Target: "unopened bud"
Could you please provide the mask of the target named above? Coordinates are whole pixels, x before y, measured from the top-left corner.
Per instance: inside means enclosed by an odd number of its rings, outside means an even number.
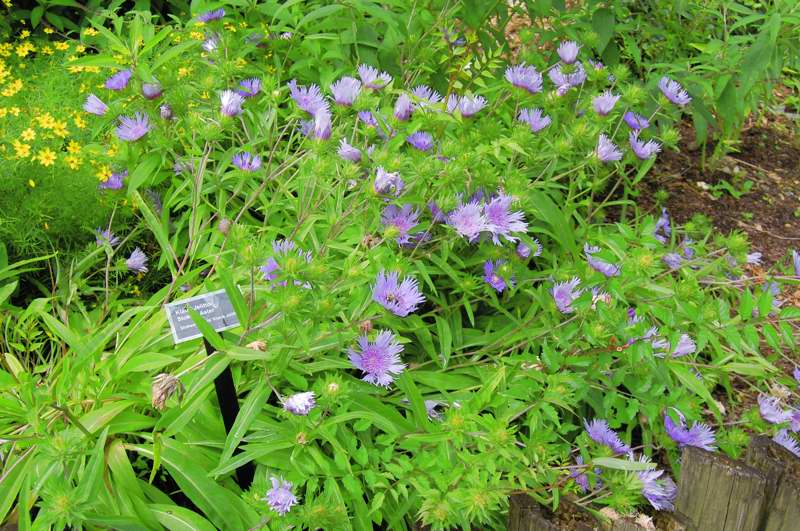
[[[160,411],[164,409],[167,401],[177,390],[180,396],[183,392],[183,386],[180,381],[176,377],[166,373],[162,373],[154,377],[151,388],[152,394],[152,406]]]
[[[371,320],[365,320],[359,323],[359,329],[362,334],[366,334],[370,332],[373,328],[373,325]]]
[[[247,344],[246,347],[253,350],[257,350],[262,352],[266,351],[267,347],[266,343],[261,340],[257,340]]]
[[[218,225],[218,230],[223,234],[227,236],[231,227],[232,223],[229,219],[225,218],[223,218],[219,220]]]

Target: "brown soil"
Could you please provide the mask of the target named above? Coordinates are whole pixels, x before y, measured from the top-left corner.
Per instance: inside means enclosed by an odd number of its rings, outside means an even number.
[[[715,228],[726,233],[735,230],[746,232],[754,250],[762,252],[765,263],[774,263],[786,255],[788,249],[800,247],[800,139],[792,133],[792,125],[773,118],[769,123],[765,120],[753,125],[743,132],[737,151],[724,158],[715,169],[703,169],[701,149],[693,145],[694,132],[689,124],[681,124],[682,140],[679,151],[668,151],[661,154],[652,172],[640,185],[639,206],[646,210],[655,209],[654,193],[662,188],[670,193],[666,205],[670,214],[677,223],[684,223],[697,213],[704,214],[711,219]],[[743,190],[746,182],[752,181],[751,189],[738,198],[721,188],[722,181],[729,183],[738,192]]]

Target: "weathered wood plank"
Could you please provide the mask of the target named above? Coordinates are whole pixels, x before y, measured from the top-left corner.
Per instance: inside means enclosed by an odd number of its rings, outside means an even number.
[[[720,453],[712,453],[692,447],[686,447],[683,452],[681,460],[681,471],[676,508],[691,520],[691,529],[701,531],[759,531],[766,505],[768,481],[764,474],[742,462],[732,460]]]
[[[511,495],[509,503],[508,525],[507,527],[509,531],[560,531],[558,527],[545,518],[538,503],[534,499],[527,495],[523,494]]]
[[[746,463],[764,474],[768,482],[766,490],[767,496],[766,510],[760,527],[765,531],[795,531],[800,528],[800,460],[790,452],[767,437],[758,436],[753,438],[745,456]]]

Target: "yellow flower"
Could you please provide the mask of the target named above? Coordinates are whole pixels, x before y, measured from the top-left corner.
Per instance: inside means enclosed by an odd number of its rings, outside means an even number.
[[[32,188],[35,188],[36,184],[34,180],[33,179],[29,179],[28,181],[28,185]]]
[[[106,152],[107,156],[112,158],[115,157],[118,151],[118,144],[111,144],[108,148]]]
[[[49,149],[50,148],[46,148],[38,152],[37,157],[36,157],[41,165],[46,167],[48,166],[52,166],[56,159],[56,153]]]
[[[9,82],[2,92],[2,96],[10,97],[14,95],[20,91],[23,87],[23,83],[21,79],[16,79],[15,81]]]
[[[196,31],[192,31],[191,33],[190,31],[190,37],[196,40],[203,40],[205,39],[205,35],[201,32]]]
[[[17,140],[13,140],[12,144],[15,150],[15,156],[18,158],[27,158],[30,154],[31,148],[29,144],[25,144]]]
[[[12,44],[10,43],[4,43],[0,44],[0,56],[7,57],[11,55],[12,51]]]
[[[84,32],[84,34],[90,36],[94,36],[98,35],[99,32],[95,29],[90,27],[91,28],[87,28]]]
[[[10,107],[8,111],[16,117],[18,117],[21,111],[21,110],[19,107],[15,106],[11,107]]]
[[[70,169],[74,170],[78,170],[81,166],[82,162],[82,159],[76,155],[67,155],[64,159]]]
[[[61,138],[67,137],[69,133],[66,122],[59,121],[54,123],[52,130],[55,135]]]
[[[95,174],[99,181],[106,182],[110,177],[112,173],[108,165],[102,165]]]
[[[53,127],[55,123],[54,119],[50,113],[46,113],[42,115],[35,117],[36,121],[38,122],[40,127],[47,129],[49,129]]]
[[[45,230],[49,230],[49,225],[46,221],[45,223],[44,221],[43,226]]]
[[[30,128],[29,128],[24,131],[20,135],[23,140],[27,141],[31,141],[35,139],[36,137],[36,133],[34,129]]]
[[[91,73],[99,73],[100,71],[100,67],[96,66],[83,66],[84,72]]]
[[[28,30],[23,30],[20,34],[20,39],[25,39],[29,37],[30,35],[30,31]]]
[[[53,29],[49,27],[45,27],[43,31],[47,34],[51,34],[55,32],[54,31]]]
[[[3,107],[4,108],[0,108],[0,118],[2,118],[6,116],[8,112],[8,110],[7,109]]]
[[[86,123],[83,118],[79,115],[75,115],[73,119],[75,126],[79,129],[83,129],[86,127]]]
[[[177,44],[182,42],[182,36],[178,34],[176,34],[173,38],[173,42]]]
[[[83,66],[77,66],[73,65],[67,67],[67,70],[71,73],[75,74],[79,73],[83,70]]]
[[[191,68],[184,67],[180,67],[182,68],[179,68],[178,73],[179,78],[181,78],[188,77],[191,73]]]
[[[64,41],[61,41],[56,43],[55,42],[54,46],[57,50],[64,51],[69,49],[69,47],[68,43]]]
[[[72,154],[75,154],[80,152],[81,151],[81,147],[79,143],[74,140],[70,140],[70,141],[67,147],[67,151]]]
[[[46,55],[51,55],[55,52],[54,51],[49,45],[45,45],[41,50],[42,53]]]
[[[77,44],[75,49],[76,53],[83,53],[86,49],[87,48],[83,45],[81,44]]]
[[[16,54],[21,58],[26,57],[30,52],[35,51],[35,47],[29,40],[24,42],[20,43],[16,46]]]

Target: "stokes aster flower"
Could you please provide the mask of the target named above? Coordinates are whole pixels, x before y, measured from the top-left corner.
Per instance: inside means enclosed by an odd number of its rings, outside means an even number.
[[[163,104],[159,107],[160,117],[165,120],[169,120],[173,118],[173,113],[172,109],[169,104],[164,103],[166,104]]]
[[[519,65],[506,67],[505,75],[505,79],[516,87],[524,89],[530,93],[534,94],[542,91],[542,77],[535,67],[523,63]]]
[[[150,131],[150,125],[148,116],[140,112],[136,112],[134,117],[122,116],[119,117],[119,124],[116,129],[116,134],[118,138],[124,141],[135,141],[143,137],[146,133]]]
[[[513,276],[509,277],[507,282],[503,277],[498,274],[498,270],[507,262],[504,260],[497,260],[496,262],[490,261],[486,261],[484,264],[484,281],[487,283],[498,292],[503,292],[507,287],[512,288],[514,287],[514,280]]]
[[[162,95],[163,89],[159,82],[154,82],[152,83],[146,83],[142,84],[142,93],[145,98],[149,100],[156,99]]]
[[[220,95],[221,109],[221,113],[226,116],[232,117],[237,116],[242,113],[242,105],[245,99],[239,94],[231,90],[225,90]]]
[[[405,245],[411,242],[410,230],[414,228],[418,224],[419,210],[413,209],[413,205],[409,204],[405,204],[402,208],[394,205],[389,205],[384,208],[381,215],[381,221],[384,226],[388,228],[392,228],[398,232],[396,242],[401,245]]]
[[[364,373],[363,380],[378,386],[386,387],[394,381],[395,376],[403,372],[406,366],[402,363],[399,355],[403,352],[403,346],[399,344],[391,331],[380,331],[377,335],[375,342],[370,342],[365,334],[358,339],[358,349],[350,348],[348,352],[350,361],[355,367]]]
[[[422,151],[427,151],[431,149],[434,145],[433,138],[428,132],[418,131],[406,137],[406,142],[416,149]]]
[[[658,84],[659,88],[665,97],[671,102],[679,106],[684,106],[691,102],[692,99],[679,83],[665,76],[661,78]]]
[[[429,105],[439,103],[442,101],[442,96],[436,91],[425,85],[418,85],[412,91],[412,95],[419,100],[416,104],[418,108],[423,108]]]
[[[664,470],[652,469],[638,472],[638,477],[642,484],[641,493],[650,503],[656,509],[670,511],[674,510],[674,502],[677,496],[677,486],[669,476],[664,476]],[[642,455],[638,461],[645,463],[651,462],[646,456]]]
[[[239,84],[240,88],[237,90],[238,94],[245,98],[252,97],[256,95],[261,91],[261,87],[262,83],[260,78],[251,78],[243,80]]]
[[[148,259],[145,253],[140,248],[136,247],[130,256],[126,261],[126,266],[129,271],[137,273],[144,273],[148,272],[147,263],[148,263]]]
[[[640,131],[631,131],[629,135],[629,141],[631,148],[639,159],[644,160],[651,158],[661,151],[661,145],[657,142],[653,140],[649,140],[646,142],[640,141],[638,137]]]
[[[543,111],[539,108],[527,109],[524,108],[518,113],[517,120],[528,125],[532,132],[536,133],[547,127],[551,122],[551,117],[543,115]]]
[[[712,429],[707,425],[703,423],[694,422],[690,428],[688,428],[683,414],[677,410],[675,411],[679,417],[679,425],[675,424],[667,413],[664,414],[664,419],[665,429],[669,437],[675,441],[679,447],[692,446],[700,448],[709,451],[715,451],[715,435]]]
[[[105,115],[108,110],[108,106],[103,103],[98,97],[93,94],[89,94],[86,99],[83,108],[86,112],[100,116]]]
[[[482,232],[489,230],[488,222],[481,206],[476,200],[463,204],[459,204],[448,216],[447,223],[455,229],[457,233],[466,238],[471,244],[479,237]]]
[[[592,254],[599,252],[599,248],[591,246],[587,243],[584,244],[584,251],[588,264],[595,270],[607,277],[620,276],[620,266],[612,264],[603,260],[595,258]]]
[[[571,88],[579,86],[586,80],[586,75],[585,70],[580,61],[571,67],[571,71],[567,72],[560,63],[549,69],[548,76],[553,83],[557,88],[557,95],[562,96]]]
[[[112,190],[117,190],[121,189],[124,185],[124,178],[128,176],[128,170],[123,170],[120,172],[112,173],[110,177],[104,182],[101,182],[97,187],[101,189]]]
[[[571,304],[581,295],[582,290],[577,288],[581,282],[579,278],[573,277],[570,281],[557,283],[554,286],[550,291],[556,305],[561,313],[572,313],[574,309]]]
[[[372,285],[373,300],[377,302],[386,309],[398,316],[404,317],[416,311],[419,305],[425,301],[425,298],[419,290],[418,281],[412,277],[406,277],[399,283],[399,273],[393,272],[386,274],[383,270],[377,275],[375,284]]]
[[[99,228],[95,230],[96,238],[96,245],[101,246],[107,243],[112,247],[114,247],[120,243],[119,238],[112,233],[109,229],[101,229]]]
[[[600,161],[604,163],[621,160],[623,156],[622,152],[619,149],[605,134],[600,134],[598,141],[598,144],[595,150],[595,154]]]
[[[206,23],[215,20],[219,20],[225,16],[225,11],[223,8],[213,10],[203,13],[196,18],[200,22]]]
[[[348,143],[346,139],[342,138],[337,152],[341,158],[349,161],[358,163],[361,159],[362,155],[361,151]]]
[[[581,46],[573,41],[564,41],[560,43],[557,52],[562,62],[566,64],[573,64],[576,60]]]
[[[662,258],[663,262],[672,270],[677,270],[682,266],[683,258],[680,254],[674,253],[666,253]]]
[[[404,188],[404,183],[400,176],[399,172],[388,172],[383,169],[385,168],[378,166],[374,183],[374,189],[376,193],[385,195],[389,194],[399,196]]]
[[[219,46],[221,37],[217,32],[212,32],[207,34],[205,39],[201,47],[208,53],[213,53]]]
[[[514,243],[519,239],[511,235],[512,233],[527,232],[527,225],[522,211],[511,212],[510,207],[513,200],[513,196],[505,195],[502,191],[498,191],[484,207],[484,214],[486,219],[488,231],[492,233],[492,240],[494,244],[499,245],[501,236],[507,241]]]
[[[118,72],[113,75],[107,79],[104,86],[108,89],[118,91],[124,90],[127,86],[129,82],[132,77],[132,71],[127,69]]]
[[[800,457],[800,446],[795,438],[790,435],[787,430],[784,429],[777,432],[773,438],[773,441],[782,446],[798,457]]]
[[[631,129],[635,131],[639,131],[648,128],[650,124],[648,120],[643,116],[638,114],[631,111],[629,111],[624,114],[623,118],[625,122]]]
[[[294,254],[299,258],[306,263],[312,262],[312,253],[309,251],[304,251],[296,246],[295,242],[291,240],[278,239],[272,242],[273,255],[267,259],[267,263],[259,268],[263,275],[264,280],[271,281],[276,280],[280,266],[275,257],[289,257],[290,254]],[[280,285],[286,285],[286,282],[282,282]],[[310,287],[306,284],[302,285]]]
[[[784,410],[781,406],[780,400],[776,397],[762,394],[758,396],[759,411],[763,419],[773,424],[782,424],[791,421],[793,416],[793,410]]]
[[[487,105],[487,100],[481,96],[463,96],[458,101],[457,108],[463,117],[468,118],[476,114]]]
[[[587,493],[590,489],[588,477],[585,473],[583,467],[579,468],[575,468],[570,474],[570,478],[574,479],[576,483],[581,489],[582,493]],[[582,456],[578,455],[575,460],[577,465],[583,465],[584,463]]]
[[[293,506],[297,504],[297,499],[292,492],[292,483],[284,480],[281,478],[271,477],[272,488],[267,492],[265,499],[271,508],[280,515],[286,514]]]
[[[394,106],[393,116],[400,121],[406,121],[411,117],[414,107],[410,97],[404,93],[398,97]]]
[[[792,250],[792,259],[794,272],[794,276],[799,277],[800,277],[800,254],[797,250]]]
[[[344,77],[330,85],[330,89],[333,94],[335,103],[345,106],[351,106],[359,95],[361,88],[361,82],[353,77]]]
[[[526,259],[532,256],[536,257],[540,256],[542,252],[542,248],[541,244],[538,239],[534,238],[533,239],[534,248],[532,249],[527,243],[521,242],[517,245],[516,252],[519,257]]]
[[[292,80],[288,82],[291,97],[295,102],[299,108],[311,115],[315,115],[320,111],[329,109],[328,105],[323,96],[318,85],[314,84],[307,87],[303,86],[297,84],[296,80]]]
[[[584,420],[584,427],[587,434],[592,440],[609,448],[616,455],[625,454],[629,454],[631,450],[630,446],[621,441],[617,433],[610,428],[605,420],[599,419],[595,419],[590,422]]]
[[[283,401],[283,409],[288,412],[300,416],[306,416],[315,406],[315,396],[314,392],[303,392],[301,393],[297,393],[285,398]]]
[[[663,244],[668,240],[671,234],[670,218],[666,208],[662,208],[662,213],[656,223],[653,235],[657,240]]]
[[[682,334],[680,337],[678,342],[671,354],[673,358],[684,356],[695,352],[696,348],[695,342],[686,334]]]
[[[258,155],[254,155],[248,152],[241,152],[233,156],[232,160],[232,164],[239,169],[243,171],[250,172],[256,171],[260,168],[262,163],[261,159]]]
[[[358,73],[364,86],[367,88],[376,90],[381,89],[387,85],[392,81],[392,76],[385,72],[380,72],[374,67],[363,64],[358,67]]]
[[[612,110],[621,96],[619,95],[614,95],[610,90],[606,90],[600,95],[593,98],[592,102],[595,112],[602,116],[608,115]]]

